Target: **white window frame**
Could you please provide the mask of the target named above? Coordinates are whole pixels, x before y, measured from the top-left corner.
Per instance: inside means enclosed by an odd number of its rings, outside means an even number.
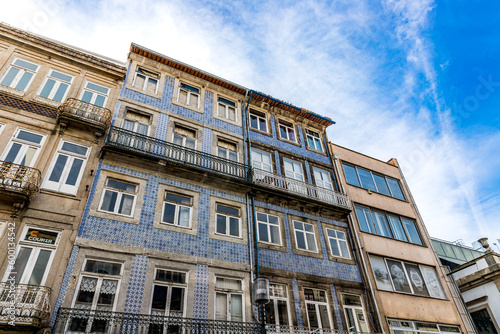
[[[238,162],[238,145],[228,140],[226,140],[222,138],[218,138],[217,141],[217,147],[216,145],[217,150],[216,155],[227,160],[235,162]],[[227,148],[220,145],[218,144],[221,143],[221,142],[231,144],[235,146],[235,150],[234,151],[232,150],[228,147]],[[219,154],[219,149],[221,149],[225,151],[225,157],[221,157]],[[229,158],[230,154],[230,152],[233,152],[236,158],[236,160],[233,160]]]
[[[414,321],[399,319],[389,318],[387,319],[389,328],[391,331],[400,332],[400,331],[405,332],[414,332],[411,334],[430,333],[462,333],[459,325],[454,325],[444,324],[426,321]],[[421,330],[417,329],[415,323],[418,322],[435,325],[438,329],[438,331],[429,331]],[[390,321],[405,322],[412,325],[410,327],[396,327],[390,325]],[[442,331],[440,326],[449,327],[455,327],[459,332]]]
[[[223,203],[216,202],[215,205],[215,228],[214,233],[217,235],[221,235],[229,237],[237,238],[241,238],[242,234],[242,223],[241,225],[242,218],[241,220],[242,211],[240,207],[237,207]],[[239,216],[235,216],[230,214],[217,211],[217,206],[220,205],[238,210],[239,214]],[[226,232],[225,234],[217,232],[218,216],[222,216],[225,217],[226,228]],[[237,236],[230,234],[230,218],[237,218],[238,222],[238,236]]]
[[[138,190],[139,185],[134,183],[114,178],[110,178],[108,177],[105,182],[102,192],[101,199],[98,206],[98,211],[113,214],[119,215],[127,217],[134,217],[135,208],[137,200]],[[134,197],[131,211],[130,215],[123,214],[118,212],[119,204],[121,201],[123,194],[131,195]],[[101,209],[104,199],[106,191],[110,191],[115,192],[118,194],[116,199],[114,211],[108,211]],[[107,183],[111,179],[116,181],[133,185],[137,188],[134,193],[129,192],[114,188],[108,188]]]
[[[330,307],[329,308],[328,294],[327,290],[317,289],[306,287],[304,287],[304,295],[306,289],[314,290],[319,291],[323,291],[325,294],[326,302],[314,301],[312,301],[305,299],[306,309],[307,311],[307,304],[311,304],[315,305],[316,312],[316,316],[318,320],[318,323],[320,327],[317,328],[322,329],[322,323],[320,314],[319,305],[323,305],[326,306],[330,328],[332,330],[334,329],[334,325],[332,321],[332,317]],[[309,326],[311,325],[310,323],[309,314],[310,313],[306,312],[307,317]]]
[[[182,105],[185,105],[191,108],[200,109],[201,100],[202,96],[201,88],[181,81],[179,81],[177,96],[177,102]],[[181,91],[183,91],[187,93],[186,100],[186,104],[182,103],[180,100],[180,95]],[[198,97],[196,106],[191,105],[190,99],[192,94]],[[190,87],[197,90],[199,91],[197,93],[193,91],[190,89],[184,88],[183,85]]]
[[[148,92],[147,88],[150,80],[152,80],[156,81],[156,87],[154,93],[155,94],[159,93],[158,92],[160,79],[160,75],[154,72],[144,68],[140,66],[137,66],[135,72],[134,78],[132,83],[132,87],[142,90],[146,92],[151,93],[152,92]],[[136,83],[137,77],[138,75],[142,76],[146,79],[144,79],[144,83],[142,87],[136,87]],[[153,74],[157,76],[156,78],[152,76]],[[139,72],[140,70],[145,71],[143,72]]]
[[[265,213],[261,212],[256,212],[257,228],[258,239],[259,241],[260,242],[268,244],[281,246],[282,244],[281,228],[281,224],[279,216]],[[279,243],[274,243],[271,241],[263,241],[260,236],[260,230],[259,225],[261,224],[266,225],[268,236],[271,236],[271,226],[273,227],[277,227],[278,229],[278,239]],[[278,220],[278,224],[276,225],[269,223],[269,216],[272,216],[277,218]],[[262,221],[259,220],[259,215],[266,215],[267,220],[266,222]]]
[[[4,123],[0,123],[0,135],[2,133],[6,125]]]
[[[265,112],[253,109],[250,109],[249,114],[249,128],[255,130],[267,133],[269,132],[269,126],[267,118],[267,114]],[[257,128],[251,126],[251,122],[252,116],[256,118],[257,122]],[[261,129],[261,120],[264,120],[265,125],[266,129],[264,130]]]
[[[85,93],[86,92],[92,93],[92,97],[89,103],[95,105],[95,102],[98,96],[102,96],[104,97],[104,101],[102,107],[106,107],[106,106],[110,91],[110,88],[103,86],[100,85],[90,81],[86,81],[85,85],[80,95],[80,100],[82,100]],[[93,89],[88,87],[89,84],[95,85],[101,88],[107,89],[107,93],[105,94],[102,92]]]
[[[23,274],[19,281],[19,284],[28,284],[28,281],[31,276],[38,257],[41,250],[48,250],[52,252],[46,265],[45,270],[40,283],[39,286],[44,286],[52,264],[62,233],[61,231],[44,228],[40,228],[36,226],[27,225],[23,228],[22,233],[15,250],[15,259],[17,260],[20,249],[23,247],[32,249],[25,267]],[[55,243],[52,245],[35,242],[24,239],[29,229],[34,229],[58,233]],[[2,281],[6,283],[9,278],[12,271],[6,270]]]
[[[315,228],[316,228],[313,224],[300,221],[296,220],[292,220],[292,223],[295,235],[295,244],[297,249],[300,250],[314,253],[318,253],[319,251],[318,244],[316,238]],[[306,245],[306,249],[298,247],[298,242],[297,233],[300,232],[304,234],[304,238]],[[295,222],[305,225],[309,225],[313,227],[313,231],[307,231],[305,230],[305,226],[303,230],[297,230],[295,227]],[[314,238],[314,242],[316,250],[310,250],[309,243],[307,239],[306,234],[311,234]]]
[[[282,139],[292,142],[297,143],[297,133],[295,129],[295,126],[293,122],[288,121],[278,118],[278,129],[279,137]],[[284,128],[287,135],[284,137],[281,136],[281,127],[283,127]],[[292,139],[288,138],[290,132],[287,130],[291,130],[293,134],[294,139]]]
[[[182,317],[185,317],[187,308],[187,304],[188,286],[189,279],[188,272],[186,272],[161,268],[155,268],[154,272],[153,281],[151,292],[151,296],[149,304],[149,314],[152,314],[153,310],[152,308],[152,304],[154,296],[154,289],[156,285],[161,286],[167,286],[168,290],[166,298],[166,306],[165,313],[161,316],[170,316],[170,304],[171,300],[172,288],[182,288],[184,289]],[[159,270],[168,271],[177,273],[181,273],[185,275],[185,282],[183,283],[173,282],[169,282],[155,279]],[[162,325],[167,325],[166,323]]]
[[[172,137],[172,143],[174,143],[175,144],[175,137],[177,136],[181,138],[181,142],[180,146],[190,149],[192,149],[186,146],[186,140],[189,139],[194,141],[194,148],[191,148],[195,150],[196,150],[197,144],[197,130],[185,126],[181,124],[174,124],[173,132]],[[176,128],[184,129],[186,130],[193,131],[194,133],[194,138],[190,138],[181,133],[176,131]],[[176,145],[180,145],[178,144],[176,144]]]
[[[167,190],[165,193],[162,206],[162,211],[160,221],[161,224],[168,226],[172,226],[184,228],[191,228],[192,226],[193,204],[194,200],[193,196],[175,193]],[[175,206],[174,221],[174,225],[163,221],[164,214],[165,210],[165,204],[168,203]],[[172,193],[172,194],[185,197],[189,197],[191,201],[191,205],[189,206],[182,204],[178,202],[171,201],[166,199],[167,193]],[[189,209],[188,226],[182,226],[178,224],[179,213],[180,211],[180,207],[187,208]]]
[[[303,166],[301,162],[293,160],[287,158],[283,158],[283,161],[285,176],[290,179],[296,180],[302,182],[306,182],[306,178],[304,172]],[[300,171],[296,171],[294,167],[299,167]],[[288,169],[287,170],[287,166],[291,166],[292,170]],[[292,176],[286,175],[290,172]],[[300,174],[300,178],[296,178],[299,176]]]
[[[232,101],[232,100],[225,97],[219,95],[218,97],[217,95],[217,100],[216,117],[219,118],[232,122],[238,122],[238,102]],[[233,120],[229,118],[229,109],[234,107],[234,111],[235,119]],[[222,117],[219,113],[219,108],[221,105],[225,109],[224,114]],[[234,106],[229,104],[226,102],[224,102],[227,101],[231,103],[234,103]],[[220,101],[223,100],[226,100],[224,101]]]
[[[288,294],[289,296],[288,287],[286,284],[278,283],[270,283],[270,288],[271,290],[271,285],[279,286],[283,286],[285,289],[286,297],[276,296],[275,296],[270,292],[269,291],[270,301],[267,305],[272,304],[273,306],[275,318],[275,324],[271,324],[269,325],[281,326],[279,322],[278,303],[278,301],[285,301],[286,303],[288,319],[288,323],[287,325],[283,325],[286,330],[286,326],[291,326],[292,324],[291,316],[290,311],[290,304],[288,300]]]
[[[350,253],[348,239],[347,232],[342,230],[331,228],[326,228],[326,236],[328,240],[328,245],[330,250],[330,254],[335,257],[338,257],[347,259],[351,259],[351,255]],[[337,255],[333,254],[333,251],[331,245],[331,240],[335,240],[337,243],[339,251],[342,255]],[[346,255],[342,254],[342,250],[340,246],[341,241],[345,242],[347,251]],[[335,231],[335,233],[336,237],[332,237],[328,234],[328,230]],[[338,238],[338,232],[344,233],[345,239],[342,239]]]
[[[55,81],[55,83],[47,97],[43,97],[52,100],[59,102],[63,102],[65,99],[69,91],[74,78],[74,76],[52,69],[50,69],[49,73],[46,77],[37,94],[37,95],[41,97],[41,94],[45,87],[48,81],[51,80]],[[54,98],[59,89],[61,85],[62,84],[66,84],[68,85],[60,101],[56,100],[54,100]],[[57,78],[53,76],[54,72],[55,72],[71,77],[70,81],[69,82],[59,78]]]
[[[0,81],[0,85],[2,83],[12,68],[17,68],[19,71],[14,78],[10,85],[4,87],[9,87],[15,89],[19,91],[25,91],[29,88],[35,77],[40,67],[40,65],[27,60],[15,57],[12,61],[2,77]],[[25,73],[31,73],[32,75],[30,79],[26,85],[25,89],[20,90],[15,87],[18,85]],[[36,70],[29,69],[15,64],[17,60],[23,61],[36,66]]]
[[[22,157],[24,157],[27,151],[31,147],[36,149],[35,155],[34,153],[31,163],[26,167],[33,167],[42,148],[46,139],[46,135],[41,133],[26,129],[18,127],[11,138],[9,143],[4,151],[0,160],[4,161],[10,151],[12,147],[15,143],[22,145],[16,157],[12,163],[20,164]],[[42,137],[40,143],[36,143],[21,139],[18,139],[17,137],[21,131],[22,131],[37,135]]]
[[[98,298],[100,294],[102,283],[105,279],[117,281],[116,292],[115,294],[111,312],[114,312],[116,309],[118,299],[121,285],[121,281],[123,274],[123,270],[124,264],[120,262],[115,261],[106,259],[104,260],[102,259],[86,258],[82,266],[78,281],[73,298],[72,303],[72,307],[75,308],[82,280],[84,276],[86,277],[95,278],[98,280],[95,288],[95,292],[91,306],[91,310],[96,310]],[[88,260],[93,260],[103,262],[120,264],[120,271],[119,275],[102,274],[84,271],[86,265]],[[72,319],[68,319],[66,326],[65,333],[82,333],[69,331],[71,320]],[[92,321],[90,319],[87,324],[87,331],[89,331],[92,325]]]
[[[42,188],[69,194],[74,195],[76,194],[84,172],[89,154],[90,156],[91,147],[66,140],[61,140],[56,153],[53,158],[46,175]],[[73,186],[65,184],[72,166],[75,159],[83,160],[82,164],[75,183]],[[49,179],[58,160],[59,156],[66,156],[67,160],[61,173],[59,181],[50,181]],[[86,148],[87,150],[86,154],[82,155],[75,153],[63,150],[64,142]]]
[[[324,152],[321,133],[317,131],[308,129],[306,128],[305,130],[306,134],[306,138],[307,146],[311,149],[321,152]],[[315,143],[315,147],[311,147],[309,144],[309,139],[313,139],[311,140]],[[320,146],[319,150],[317,147],[318,141]],[[317,139],[317,142],[314,140]],[[316,134],[317,136],[313,135]]]
[[[258,149],[252,148],[251,151],[251,159],[252,167],[265,171],[272,173],[273,171],[273,157],[271,153],[270,152],[266,152]],[[270,164],[264,163],[263,160],[255,160],[253,154],[254,152],[260,156],[264,156],[265,155],[269,156],[270,160]],[[265,169],[260,167],[262,167],[263,166],[268,166],[270,170]],[[254,163],[260,164],[262,166],[255,166]]]
[[[354,294],[347,293],[345,294],[341,294],[342,296],[342,301],[344,301],[344,296],[348,295],[353,296],[355,296],[359,298],[362,306],[346,305],[345,306],[344,302],[342,303],[344,311],[345,321],[346,319],[346,324],[349,324],[348,314],[347,309],[350,309],[355,315],[357,311],[361,311],[363,315],[366,326],[367,326],[366,331],[363,331],[360,326],[358,317],[353,317],[353,318],[355,322],[355,328],[348,328],[347,331],[352,333],[353,332],[369,332],[369,323],[364,308],[364,304],[362,296]]]
[[[231,319],[231,295],[240,295],[242,304],[241,306],[242,310],[242,322],[245,322],[245,306],[246,304],[245,299],[245,295],[244,291],[245,291],[244,283],[243,279],[237,278],[233,278],[220,276],[216,276],[216,280],[214,292],[214,319],[217,319],[217,297],[216,299],[217,294],[222,294],[226,295],[227,304],[226,308],[226,312],[227,317],[226,321],[235,321]],[[219,278],[224,279],[228,279],[238,281],[240,281],[241,286],[241,290],[235,290],[219,288],[217,286],[217,279]]]
[[[334,185],[331,177],[331,173],[329,171],[315,167],[313,167],[313,171],[315,182],[317,187],[329,190],[334,191]],[[325,181],[324,176],[326,175],[328,179],[328,180]],[[331,186],[329,187],[325,187],[324,184],[327,184]],[[319,174],[320,178],[317,178]]]

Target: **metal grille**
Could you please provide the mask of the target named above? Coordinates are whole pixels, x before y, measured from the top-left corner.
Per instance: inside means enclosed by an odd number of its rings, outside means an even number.
[[[79,100],[72,98],[68,98],[64,103],[59,106],[58,111],[60,115],[68,115],[81,120],[105,127],[109,127],[111,120],[111,112],[109,109],[92,104]]]
[[[16,325],[22,324],[40,327],[43,321],[48,319],[50,311],[49,298],[51,290],[49,287],[20,284],[11,284],[8,282],[0,283],[0,323],[7,323],[13,320]]]
[[[41,172],[36,169],[8,162],[0,161],[0,188],[12,191],[20,192],[32,198],[36,194],[37,194],[40,188],[41,178]]]

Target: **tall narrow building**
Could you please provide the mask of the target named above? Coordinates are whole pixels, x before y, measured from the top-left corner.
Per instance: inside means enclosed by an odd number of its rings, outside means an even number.
[[[125,73],[125,68],[122,63],[5,25],[0,23],[0,255],[0,332],[35,333],[47,328],[63,278],[97,166],[99,155]]]

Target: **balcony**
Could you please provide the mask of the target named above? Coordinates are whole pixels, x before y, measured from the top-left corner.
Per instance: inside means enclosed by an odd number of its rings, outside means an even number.
[[[4,203],[13,205],[15,210],[13,216],[17,216],[19,212],[29,201],[33,197],[39,192],[41,181],[41,172],[37,169],[15,164],[10,162],[0,161],[0,200]]]
[[[345,209],[352,210],[348,196],[328,189],[319,187],[300,181],[288,178],[284,176],[258,169],[253,169],[253,180],[254,184],[260,186],[288,193],[294,195],[328,204]]]
[[[48,319],[50,311],[49,298],[51,291],[49,287],[20,284],[11,284],[8,282],[0,283],[0,327],[14,323],[17,328],[21,326],[40,327],[43,325],[44,321]]]
[[[246,165],[216,156],[157,139],[119,128],[115,127],[111,127],[106,144],[107,148],[112,147],[129,152],[137,153],[147,157],[161,160],[177,166],[193,168],[199,171],[214,173],[219,176],[224,176],[245,181],[249,180],[250,168]]]
[[[109,109],[105,108],[72,98],[70,98],[58,107],[58,119],[61,126],[61,132],[63,132],[68,125],[71,125],[86,129],[92,129],[98,137],[102,136],[109,127],[110,126],[112,113]]]
[[[343,333],[358,334],[354,331],[344,332],[331,329],[324,329],[303,327],[285,326],[262,325],[257,323],[222,321],[217,320],[182,318],[183,317],[168,317],[160,315],[137,314],[102,311],[93,311],[81,309],[60,308],[58,312],[55,324],[53,330],[53,334],[70,332],[103,333],[111,334],[120,333],[159,334],[167,333],[172,334],[222,334],[226,333],[243,334],[287,333],[304,334],[339,334]]]

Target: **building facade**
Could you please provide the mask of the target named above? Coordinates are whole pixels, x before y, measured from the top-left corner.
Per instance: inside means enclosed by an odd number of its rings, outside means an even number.
[[[4,25],[0,25],[0,254],[6,254],[0,257],[0,331],[35,333],[47,327],[50,314],[54,308],[82,215],[97,166],[100,148],[105,140],[104,134],[107,130],[125,73],[123,64]]]
[[[351,216],[352,228],[362,252],[362,259],[379,313],[384,332],[398,333],[441,332],[475,332],[454,284],[442,269],[410,193],[396,159],[384,162],[336,145],[331,144],[332,152],[346,192],[353,203],[353,211]]]
[[[352,242],[348,221],[351,205],[346,195],[341,192],[327,145],[326,128],[333,124],[331,120],[228,81],[132,43],[127,66],[127,75],[104,147],[57,303],[61,307],[58,317],[51,318],[56,332],[179,332],[183,330],[260,331],[265,321],[267,331],[288,332],[297,327],[317,331],[347,330],[357,332],[378,332],[378,325],[359,265],[359,256]],[[269,278],[270,302],[259,309],[253,302],[253,280],[258,277]]]

